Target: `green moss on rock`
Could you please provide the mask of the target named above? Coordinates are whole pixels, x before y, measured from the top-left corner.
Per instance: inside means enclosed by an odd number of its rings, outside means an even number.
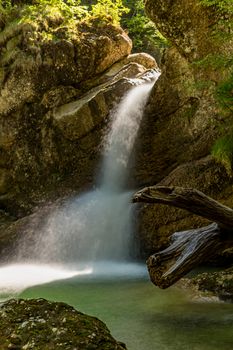
[[[208,272],[203,273],[199,274],[190,281],[190,284],[194,286],[204,296],[206,295],[211,296],[211,295],[216,296],[223,300],[233,302],[233,266],[223,271],[213,272],[212,273]]]
[[[77,311],[72,307],[64,303],[58,302],[51,302],[44,299],[18,300],[12,299],[0,305],[0,315],[1,319],[0,326],[0,350],[11,349],[16,349],[27,350],[31,349],[38,350],[56,350],[60,349],[65,350],[125,350],[126,348],[124,344],[116,341],[111,335],[105,324],[96,318],[89,316]]]

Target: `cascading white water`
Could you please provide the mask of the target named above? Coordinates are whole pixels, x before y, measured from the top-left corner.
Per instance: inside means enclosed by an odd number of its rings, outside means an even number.
[[[153,85],[153,82],[148,82],[133,88],[123,99],[111,116],[112,122],[110,126],[110,130],[105,141],[105,150],[98,182],[99,184],[96,189],[71,200],[64,206],[50,216],[44,230],[43,238],[38,243],[36,251],[38,258],[42,261],[54,261],[88,263],[104,261],[125,261],[129,259],[129,248],[131,236],[131,222],[132,206],[129,204],[132,193],[125,191],[126,180],[128,175],[127,168],[128,162],[134,143],[149,93]]]
[[[62,278],[66,278],[75,275],[95,273],[96,275],[119,274],[128,272],[132,276],[134,268],[131,264],[125,265],[125,261],[129,261],[130,242],[132,229],[131,224],[132,207],[130,203],[132,192],[125,191],[128,172],[127,166],[150,90],[159,74],[155,72],[154,76],[149,76],[147,81],[134,80],[136,86],[124,98],[115,111],[111,115],[111,123],[108,134],[105,140],[105,148],[101,170],[96,182],[96,189],[70,200],[60,208],[55,210],[49,215],[43,228],[37,234],[37,242],[28,261],[23,265],[19,255],[20,264],[0,268],[0,293],[9,290],[19,290],[27,286]],[[28,244],[20,243],[21,250],[29,250]],[[16,273],[18,277],[15,284],[15,277]],[[68,272],[71,267],[72,272]]]
[[[126,260],[129,256],[129,243],[131,235],[131,206],[129,205],[131,192],[124,192],[124,188],[127,175],[127,163],[132,150],[149,92],[153,84],[150,82],[133,88],[125,97],[119,105],[117,109],[112,113],[112,124],[106,142],[101,172],[101,178],[99,188],[93,191],[89,192],[70,202],[53,215],[48,221],[47,234],[45,234],[44,246],[38,247],[42,259],[52,258],[56,260],[87,262],[109,260]]]
[[[112,124],[105,145],[105,152],[102,169],[102,175],[101,186],[102,190],[112,192],[122,192],[128,173],[127,164],[128,166],[128,160],[131,153],[141,120],[148,95],[153,83],[144,83],[143,85],[139,85],[133,88],[125,97],[113,113],[112,118]]]

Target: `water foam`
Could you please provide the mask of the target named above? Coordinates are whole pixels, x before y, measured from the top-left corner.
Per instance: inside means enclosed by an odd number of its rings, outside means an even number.
[[[0,268],[0,287],[1,295],[6,294],[13,294],[18,293],[30,286],[42,284],[50,282],[57,280],[66,279],[76,276],[86,275],[92,273],[92,268],[87,268],[80,270],[73,270],[70,268],[67,269],[63,266],[56,265],[34,264],[11,264],[13,265],[4,266]]]

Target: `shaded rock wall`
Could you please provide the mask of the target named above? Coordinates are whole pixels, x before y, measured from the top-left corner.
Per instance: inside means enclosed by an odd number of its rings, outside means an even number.
[[[207,58],[209,55],[216,56],[221,52],[231,57],[233,49],[230,40],[225,42],[215,39],[215,32],[223,30],[218,24],[219,12],[214,8],[203,7],[198,0],[178,1],[148,1],[144,2],[148,14],[157,26],[170,41],[170,46],[166,51],[163,58],[161,67],[162,73],[152,92],[141,132],[141,138],[138,142],[141,146],[141,153],[138,149],[138,163],[141,167],[136,174],[139,184],[145,182],[156,182],[160,180],[179,164],[195,159],[199,159],[209,153],[214,141],[220,133],[219,126],[223,121],[223,114],[216,101],[214,94],[216,85],[224,79],[228,73],[227,69],[218,69],[210,64],[205,65],[200,64],[200,60]],[[150,151],[151,157],[147,156]]]
[[[208,224],[208,220],[192,214],[184,210],[174,208],[163,205],[153,204],[155,205],[146,204],[148,205],[137,205],[137,212],[139,219],[138,229],[140,234],[141,245],[141,249],[144,255],[147,256],[153,252],[162,249],[166,247],[168,243],[169,237],[172,233],[185,230],[189,228],[195,228],[207,225]],[[214,161],[211,156],[207,156],[198,160],[191,161],[187,163],[180,165],[158,183],[158,185],[169,186],[176,186],[196,188],[213,197],[217,197],[222,202],[231,207],[233,206],[232,187],[229,183],[229,179],[225,169]]]
[[[224,12],[220,12],[216,7],[203,7],[198,0],[165,1],[161,0],[146,0],[145,4],[147,13],[165,37],[169,38],[170,44],[164,55],[161,68],[162,73],[151,94],[137,143],[136,158],[136,166],[133,179],[138,187],[160,183],[166,185],[178,185],[186,187],[195,187],[216,198],[233,204],[231,186],[232,180],[223,167],[218,164],[210,157],[206,158],[210,153],[212,145],[221,132],[220,126],[224,126],[224,114],[215,99],[215,89],[218,83],[224,80],[229,73],[227,68],[218,69],[210,64],[200,64],[201,60],[221,54],[231,57],[233,49],[231,37],[226,41],[216,39],[216,34],[227,29],[222,26],[220,19],[230,20]],[[205,222],[201,219],[179,210],[155,205],[140,206],[139,234],[142,244],[147,254],[160,249],[166,244],[168,236],[175,231],[200,226]],[[228,121],[232,119],[232,115],[227,115]]]

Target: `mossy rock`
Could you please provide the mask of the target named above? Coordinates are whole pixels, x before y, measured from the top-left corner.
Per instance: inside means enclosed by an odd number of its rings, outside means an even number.
[[[208,272],[203,273],[198,275],[194,278],[193,278],[192,282],[198,289],[200,291],[207,293],[209,292],[223,300],[233,302],[233,267],[232,267],[223,271],[213,272],[212,273]]]
[[[0,311],[1,320],[0,327],[0,350],[11,349],[20,349],[50,350],[54,349],[71,350],[122,350],[126,349],[124,344],[116,341],[111,335],[105,324],[96,318],[89,316],[77,311],[72,307],[64,303],[48,301],[44,299],[18,300],[12,299],[1,304]]]

